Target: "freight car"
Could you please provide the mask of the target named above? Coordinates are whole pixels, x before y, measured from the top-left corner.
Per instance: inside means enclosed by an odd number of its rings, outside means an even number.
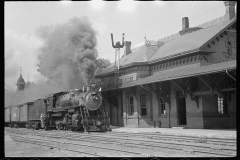
[[[5,125],[7,125],[11,127],[17,127],[15,128],[26,126],[27,123],[28,125],[28,110],[29,106],[30,106],[34,103],[30,102],[26,102],[28,103],[25,103],[13,106],[8,106],[10,107],[5,108]]]
[[[5,108],[5,126],[10,126],[11,119],[10,112],[10,108],[11,110],[10,106],[11,107],[10,105],[9,107]]]

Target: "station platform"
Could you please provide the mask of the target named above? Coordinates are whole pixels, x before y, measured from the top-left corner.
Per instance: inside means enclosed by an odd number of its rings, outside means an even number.
[[[162,135],[167,135],[184,136],[195,137],[199,137],[204,138],[202,137],[209,138],[230,139],[236,139],[237,131],[233,129],[232,130],[228,129],[224,130],[206,129],[191,129],[173,128],[131,128],[115,126],[111,126],[112,132],[122,132],[141,133],[158,133]]]

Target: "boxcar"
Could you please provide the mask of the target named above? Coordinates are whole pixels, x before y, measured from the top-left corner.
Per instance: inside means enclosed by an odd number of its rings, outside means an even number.
[[[10,124],[11,119],[10,115],[10,111],[11,107],[10,106],[6,108],[5,109],[5,126],[9,126]]]
[[[28,110],[29,106],[30,106],[34,103],[30,102],[27,102],[19,105],[13,106],[10,107],[10,127],[22,127],[26,126],[27,123],[28,125]]]
[[[18,125],[18,124],[20,120],[19,116],[20,117],[19,115],[20,111],[20,107],[18,106],[11,106],[10,109],[11,107],[10,112],[10,117],[11,115],[10,119],[11,117],[10,126],[11,127],[16,127],[17,129]]]
[[[33,102],[26,102],[28,103],[23,103],[25,104],[20,105],[20,115],[19,116],[20,120],[18,121],[20,121],[19,125],[22,126],[26,126],[27,128],[28,124],[27,126],[29,119],[29,112],[28,114],[29,110],[29,107],[33,105]]]
[[[29,106],[29,125],[32,127],[39,128],[35,125],[39,125],[41,122],[41,114],[46,114],[46,108],[47,110],[46,101],[45,99],[39,99],[37,100],[34,102],[33,101],[33,105]]]

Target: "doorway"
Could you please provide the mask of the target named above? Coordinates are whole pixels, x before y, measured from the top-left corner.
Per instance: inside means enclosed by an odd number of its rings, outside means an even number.
[[[178,99],[178,105],[177,103],[178,109],[178,125],[185,125],[187,124],[186,111],[186,101],[185,96],[180,96],[179,94]]]

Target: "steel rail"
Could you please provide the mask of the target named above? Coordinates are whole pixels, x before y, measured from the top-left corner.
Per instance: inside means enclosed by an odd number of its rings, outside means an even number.
[[[104,157],[106,156],[99,155],[94,153],[94,154],[92,153],[80,151],[71,149],[68,149],[63,147],[59,147],[51,145],[42,144],[38,143],[35,142],[37,141],[30,141],[28,137],[28,139],[24,138],[19,138],[21,139],[17,138],[17,140],[14,136],[13,138],[14,140],[20,142],[35,144],[48,147],[51,147],[64,150],[70,151],[74,152],[81,153],[93,156],[100,157]],[[21,140],[22,139],[24,140]]]
[[[122,142],[111,141],[107,138],[105,139],[101,139],[104,137],[102,137],[99,139],[95,138],[97,137],[92,137],[92,140],[85,140],[85,139],[82,141],[87,141],[89,142],[95,140],[95,142],[101,142],[106,143],[106,141],[114,143],[123,144],[140,145],[148,147],[157,148],[162,148],[166,149],[166,148],[170,149],[185,150],[189,150],[190,147],[192,151],[202,153],[207,153],[217,155],[215,154],[220,155],[218,154],[222,155],[233,156],[233,154],[223,153],[225,152],[217,153],[214,151],[199,151],[199,148],[203,149],[212,150],[218,150],[218,149],[222,151],[230,151],[235,153],[235,150],[234,150],[227,148],[222,148],[217,146],[213,147],[205,146],[181,144],[172,143],[168,143],[161,141],[162,142],[157,142],[144,140],[144,141],[142,140],[140,144],[138,139],[128,139],[116,138],[118,139],[128,141],[124,143]],[[79,138],[75,138],[75,140],[82,140],[80,136]],[[133,141],[137,141],[137,143],[129,142],[129,140]],[[161,143],[161,145],[153,145],[155,143],[156,144]],[[145,143],[153,143],[153,144],[143,144]],[[69,138],[67,139],[72,139],[73,137]],[[114,139],[116,139],[115,137]],[[223,149],[225,150],[222,150]]]
[[[236,142],[229,142],[229,140],[225,141],[227,140],[217,139],[213,140],[205,137],[190,137],[192,138],[187,137],[181,138],[177,138],[174,136],[168,137],[168,139],[163,139],[166,137],[160,136],[154,136],[155,138],[147,136],[143,134],[139,134],[143,136],[138,136],[136,134],[132,137],[134,138],[138,137],[139,138],[149,139],[158,140],[172,140],[174,139],[176,141],[185,141],[192,142],[190,141],[197,142],[204,140],[205,142],[203,143],[218,145],[226,145],[227,142],[228,147],[231,143],[231,146],[236,146]],[[66,136],[66,133],[60,132],[54,134],[54,137],[59,138],[64,135]],[[132,136],[130,132],[129,134],[125,134],[121,137],[130,137]],[[44,133],[43,137],[44,136],[48,134],[53,134],[53,133],[47,133],[44,131],[43,131]],[[110,134],[104,135],[106,134],[102,135],[101,133],[101,137],[105,137]],[[75,133],[67,133],[69,137],[69,134],[75,135]],[[84,136],[86,137],[87,135],[80,134],[82,135],[80,136]],[[37,135],[40,133],[35,133],[33,134]],[[210,141],[216,142],[218,143],[213,143]],[[93,137],[92,133],[90,137]],[[126,135],[131,135],[129,136],[124,136]],[[202,138],[207,138],[205,139],[200,139]],[[115,137],[116,137],[115,133],[114,136]],[[57,135],[61,134],[60,135],[60,136]],[[98,133],[97,135],[99,135]],[[77,136],[79,136],[78,134]],[[41,137],[41,134],[40,135]],[[170,138],[172,139],[169,139]],[[210,142],[212,143],[209,143]]]
[[[152,155],[145,155],[141,153],[137,152],[130,151],[126,151],[122,150],[109,148],[96,146],[92,145],[83,144],[79,142],[79,143],[62,142],[61,142],[53,140],[45,140],[37,138],[27,138],[27,140],[32,140],[30,139],[42,142],[46,142],[47,143],[51,142],[65,144],[76,145],[80,145],[86,147],[90,147],[91,149],[96,148],[100,149],[104,149],[108,151],[110,150],[111,151],[120,152],[129,153],[134,155],[138,155],[139,157],[139,155],[143,157],[155,157]],[[16,137],[20,137],[25,140],[22,142],[25,142],[26,138],[21,137],[23,136],[19,136],[13,135]],[[67,140],[71,140],[73,139],[69,139]],[[96,144],[95,141],[94,143]],[[54,146],[49,146],[52,147]],[[95,155],[97,154],[92,154]],[[56,146],[55,148],[57,148]],[[77,150],[76,152],[78,152]],[[88,154],[90,154],[89,152]]]
[[[191,141],[191,140],[194,141],[196,140],[197,141],[202,138],[206,139],[207,143],[212,144],[216,144],[212,142],[217,142],[217,145],[219,145],[219,143],[223,143],[225,145],[226,143],[231,144],[237,145],[236,144],[236,139],[223,139],[217,138],[201,137],[190,136],[178,135],[168,135],[156,133],[147,133],[147,135],[146,137],[146,133],[134,133],[116,132],[104,132],[104,134],[97,132],[91,132],[91,136],[96,135],[100,135],[104,136],[109,135],[116,137],[120,136],[125,137],[133,137],[135,138],[137,136],[141,138],[148,139],[155,139],[160,140],[166,138],[172,138],[167,140],[171,140],[172,139],[182,141],[184,140]],[[66,131],[65,133],[63,132],[55,131],[55,133],[46,133],[46,131],[37,130],[39,131],[37,132],[44,132],[44,134],[66,134]],[[73,135],[78,133],[80,132],[70,132],[72,133],[67,132],[67,134],[71,134]],[[84,133],[80,135],[85,135],[85,133]],[[25,132],[27,132],[26,130]],[[212,143],[209,143],[210,142]]]
[[[162,138],[167,138],[178,139],[183,140],[181,139],[192,140],[198,140],[200,138],[206,138],[208,142],[215,142],[232,143],[236,143],[236,139],[227,139],[213,138],[202,136],[203,137],[199,136],[200,137],[192,136],[177,135],[173,135],[157,134],[147,133],[147,138],[159,138],[157,139]],[[146,137],[146,133],[125,133],[117,132],[113,132],[113,134],[111,135],[118,136],[125,136],[129,135],[133,137],[139,136]]]
[[[189,150],[190,149],[185,147],[184,149],[183,148],[183,144],[170,143],[162,142],[160,143],[163,145],[162,143],[165,143],[165,146],[153,146],[149,144],[138,143],[130,143],[129,141],[126,143],[120,143],[121,144],[127,144],[127,143],[132,145],[143,145],[153,147],[162,148],[166,149],[166,148],[170,149],[185,150]],[[102,143],[106,143],[107,140],[109,143],[109,141],[106,136],[105,138],[107,139],[103,140],[101,136],[100,135],[101,139],[96,139],[96,136],[94,137],[90,136],[91,138],[95,138],[94,140],[86,140],[86,136],[84,136],[84,141],[91,142],[95,141],[94,143],[103,141]],[[198,146],[194,146],[195,148],[195,150],[191,150],[195,152],[199,152],[199,149],[197,148],[201,148],[214,149],[212,148],[219,149],[223,149],[219,147],[208,147]],[[211,154],[218,155],[220,154],[215,152],[213,153],[209,153],[209,151],[201,151],[201,153],[206,153]],[[137,140],[123,138],[118,138],[116,139],[124,140],[139,141]],[[83,141],[83,140],[81,136],[80,138],[79,135],[75,135],[79,138],[74,138],[74,140],[79,140]],[[233,156],[232,154],[228,154],[221,152],[220,155],[224,155]],[[155,143],[157,142],[149,141],[143,141],[146,143]],[[61,138],[67,138],[62,136],[56,136],[54,137]],[[184,144],[184,146],[193,147],[193,145],[188,145]],[[69,135],[67,139],[72,140],[73,137],[69,137]],[[119,142],[114,141],[110,141],[113,143],[119,143]],[[180,147],[176,147],[177,145],[181,145]],[[170,147],[166,145],[171,145]],[[175,147],[171,147],[174,145],[175,145]],[[39,135],[41,136],[41,134],[36,134]],[[51,135],[48,136],[52,137]],[[226,150],[225,147],[224,149]],[[46,136],[45,134],[44,136]],[[88,135],[87,137],[89,137]],[[180,148],[182,149],[179,149]]]
[[[65,134],[61,133],[57,133],[57,136],[55,133],[54,136],[51,136],[57,138],[62,138],[62,136],[66,136],[71,137],[68,135],[72,133],[68,133],[68,134],[67,136],[65,132]],[[85,135],[82,134],[81,137],[87,138],[92,137],[90,138],[97,137],[106,138],[106,136],[105,135],[101,136],[94,136],[96,135],[92,136],[94,135],[89,136]],[[33,134],[43,136],[47,136],[46,132],[45,134],[44,132],[44,135],[43,135],[39,133],[31,133]],[[49,133],[50,137],[52,134],[53,133]],[[79,135],[74,136],[77,137],[79,137]],[[219,143],[217,144],[213,144],[215,145],[219,145]],[[170,139],[166,139],[164,140],[168,140]],[[153,141],[149,141],[150,143]],[[119,139],[119,137],[116,138]],[[126,139],[125,136],[124,139]],[[121,140],[123,139],[121,138],[120,138]],[[182,139],[181,141],[183,141]],[[199,147],[198,145],[197,147]],[[161,142],[161,139],[160,140]]]

